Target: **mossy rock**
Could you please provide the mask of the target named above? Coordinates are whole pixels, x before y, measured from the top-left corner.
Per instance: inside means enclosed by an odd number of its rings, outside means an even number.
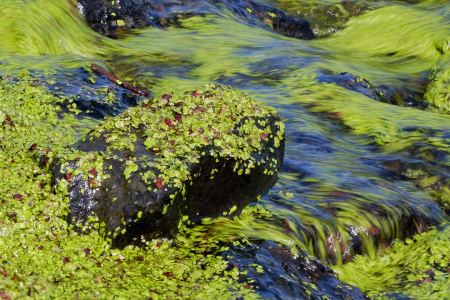
[[[113,247],[122,247],[131,243],[139,244],[141,240],[170,235],[177,227],[181,218],[192,219],[220,215],[236,215],[247,205],[261,196],[277,182],[284,155],[284,125],[274,109],[239,92],[220,85],[210,84],[180,95],[164,95],[152,102],[144,101],[141,105],[129,109],[120,116],[107,118],[80,142],[73,147],[79,151],[65,160],[55,159],[52,165],[56,188],[60,190],[67,188],[69,192],[70,222],[82,231],[84,224],[92,214],[104,223],[106,236],[112,239]]]

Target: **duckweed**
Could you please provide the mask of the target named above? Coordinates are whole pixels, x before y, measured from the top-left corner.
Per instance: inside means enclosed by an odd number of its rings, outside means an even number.
[[[230,157],[236,160],[235,171],[240,175],[244,173],[249,174],[256,164],[262,163],[250,155],[254,152],[259,152],[263,150],[262,142],[267,142],[270,137],[274,139],[275,147],[280,147],[280,141],[284,139],[284,124],[280,121],[275,122],[278,129],[276,133],[271,132],[269,117],[278,113],[274,109],[262,103],[252,99],[245,93],[216,84],[210,84],[198,88],[194,91],[181,94],[165,94],[154,101],[144,100],[142,104],[134,108],[130,108],[122,115],[114,117],[108,117],[101,123],[96,126],[90,136],[97,139],[103,136],[106,142],[106,156],[114,156],[114,150],[126,149],[133,152],[138,146],[137,135],[142,136],[145,148],[154,153],[157,158],[152,161],[147,161],[147,157],[130,157],[126,163],[127,167],[124,172],[126,179],[134,172],[138,170],[137,160],[143,165],[156,167],[160,172],[157,178],[151,170],[141,174],[144,181],[153,181],[157,187],[167,184],[181,187],[184,180],[191,180],[189,164],[198,162],[201,157],[207,155],[215,157]],[[276,172],[276,163],[267,162],[269,175]]]
[[[231,272],[225,271],[228,263],[213,253],[225,249],[218,245],[211,247],[211,254],[202,254],[202,248],[192,244],[188,247],[178,246],[169,240],[149,240],[143,248],[128,247],[122,250],[112,250],[109,243],[104,237],[103,224],[98,224],[98,218],[92,216],[86,224],[76,224],[84,227],[84,235],[78,235],[66,221],[68,213],[68,196],[64,189],[53,190],[48,166],[55,157],[78,157],[79,153],[66,147],[74,143],[77,135],[84,135],[96,122],[86,119],[76,119],[73,115],[62,113],[59,105],[67,100],[51,94],[25,72],[22,77],[15,80],[4,77],[0,82],[0,128],[0,198],[2,202],[0,209],[0,284],[3,297],[14,299],[135,299],[149,298],[158,299],[189,297],[195,299],[227,299],[241,297],[252,299],[256,297],[244,274],[235,269]],[[92,163],[93,158],[85,155],[79,161],[81,170],[89,176],[101,176],[101,168],[83,169],[86,162]]]

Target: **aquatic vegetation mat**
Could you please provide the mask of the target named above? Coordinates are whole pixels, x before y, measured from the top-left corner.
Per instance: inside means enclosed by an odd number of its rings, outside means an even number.
[[[450,262],[449,252],[450,246],[450,229],[447,224],[441,227],[432,229],[428,232],[416,235],[410,239],[404,241],[396,240],[394,245],[386,250],[386,254],[380,255],[377,259],[372,260],[365,256],[357,256],[354,261],[346,265],[333,267],[341,280],[359,287],[373,299],[391,299],[407,297],[411,299],[447,299],[450,292]]]
[[[91,218],[86,226],[85,234],[81,236],[74,232],[64,219],[68,212],[68,196],[60,191],[56,193],[51,187],[51,176],[46,168],[41,168],[39,158],[43,155],[49,158],[71,154],[64,148],[74,142],[76,133],[84,133],[96,123],[90,119],[79,120],[72,114],[62,114],[58,103],[65,100],[52,95],[40,84],[39,79],[29,77],[29,72],[22,72],[22,77],[18,79],[4,77],[0,83],[0,121],[1,131],[0,198],[2,202],[0,209],[0,241],[1,273],[0,284],[3,297],[14,299],[48,299],[52,297],[60,299],[86,299],[143,298],[164,299],[168,296],[210,299],[227,299],[245,296],[253,297],[250,282],[240,279],[238,270],[226,271],[227,263],[218,256],[203,253],[193,245],[187,248],[172,246],[172,241],[149,241],[144,248],[128,247],[122,250],[113,250],[103,236],[102,227],[95,218]],[[217,246],[213,251],[221,251],[223,246]]]

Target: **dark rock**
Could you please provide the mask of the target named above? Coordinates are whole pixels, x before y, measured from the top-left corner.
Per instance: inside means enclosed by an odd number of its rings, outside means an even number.
[[[106,116],[115,116],[120,114],[129,107],[135,107],[141,102],[143,98],[126,89],[112,83],[103,75],[90,72],[82,68],[70,72],[58,73],[53,76],[51,80],[43,81],[38,81],[46,86],[48,90],[69,100],[59,104],[64,112],[74,111],[80,116],[87,116],[99,119],[103,119]]]
[[[125,29],[131,29],[144,28],[150,26],[158,28],[165,28],[171,26],[182,26],[180,20],[195,16],[204,16],[207,14],[220,14],[219,5],[224,6],[242,20],[255,26],[259,26],[273,30],[285,36],[301,39],[312,39],[314,36],[309,24],[306,20],[291,17],[283,11],[274,7],[256,2],[251,0],[243,0],[239,1],[233,0],[185,0],[177,2],[165,0],[157,0],[153,1],[143,0],[124,0],[120,1],[100,0],[79,0],[78,9],[93,30],[103,35],[113,37]]]
[[[305,252],[300,252],[298,256],[294,256],[286,247],[277,245],[273,242],[267,241],[259,241],[244,249],[239,246],[234,246],[230,245],[230,250],[224,252],[223,256],[230,261],[230,269],[234,267],[247,271],[247,276],[256,282],[253,283],[257,287],[256,292],[265,299],[322,299],[325,295],[329,299],[350,299],[357,300],[370,299],[361,290],[340,281],[332,269],[325,265],[315,258],[308,256]],[[255,265],[262,266],[263,272],[258,272],[253,266]]]
[[[334,83],[348,90],[351,90],[359,93],[377,101],[395,105],[419,108],[423,109],[427,107],[427,102],[420,102],[416,101],[412,94],[405,90],[397,89],[387,85],[383,85],[378,87],[373,86],[370,82],[357,76],[352,75],[346,72],[336,75],[321,75],[316,78],[317,82]]]
[[[232,216],[238,214],[248,204],[254,201],[276,183],[284,154],[284,125],[274,110],[262,103],[253,100],[243,93],[227,89],[219,85],[208,85],[193,92],[157,99],[152,103],[146,101],[140,106],[128,109],[123,115],[106,119],[79,143],[74,146],[75,154],[65,159],[55,159],[52,168],[57,189],[68,189],[70,213],[67,219],[82,232],[89,217],[93,215],[104,223],[106,236],[112,239],[113,247],[122,247],[132,243],[141,244],[141,237],[147,239],[169,235],[175,231],[183,215],[192,220],[227,213]]]
[[[313,39],[314,35],[307,20],[293,18],[283,11],[277,8],[251,0],[243,0],[239,1],[231,0],[222,0],[222,1],[230,11],[243,20],[253,25],[262,26],[266,28],[271,28],[276,32],[284,36],[300,39]]]

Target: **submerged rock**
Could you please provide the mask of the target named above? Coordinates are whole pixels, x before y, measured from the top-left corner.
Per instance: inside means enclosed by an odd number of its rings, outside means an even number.
[[[298,256],[293,255],[286,247],[277,245],[276,243],[267,241],[260,241],[244,249],[240,246],[234,247],[232,245],[230,250],[224,252],[223,256],[227,258],[230,262],[229,269],[236,268],[247,271],[247,276],[255,281],[256,292],[265,299],[350,299],[357,300],[370,299],[362,291],[355,287],[340,281],[332,269],[325,265],[315,258],[308,256],[305,252],[301,252]],[[259,268],[255,268],[256,264]]]
[[[357,76],[352,75],[346,72],[336,75],[321,75],[316,78],[317,82],[334,83],[348,90],[351,90],[359,93],[377,101],[395,105],[419,108],[426,108],[426,103],[416,101],[412,94],[405,90],[399,90],[387,85],[376,87],[368,81]]]
[[[314,35],[309,24],[306,20],[291,17],[283,11],[277,8],[250,0],[185,0],[177,2],[165,0],[157,0],[153,1],[143,0],[126,0],[120,1],[98,0],[79,0],[78,7],[79,12],[83,15],[91,28],[95,31],[106,36],[113,37],[119,32],[125,29],[134,29],[143,28],[151,26],[158,28],[165,28],[171,26],[182,26],[180,20],[196,16],[203,16],[207,14],[220,14],[219,7],[224,6],[239,18],[244,21],[252,25],[263,27],[267,29],[271,29],[285,36],[301,39],[313,39]]]
[[[182,218],[186,220],[225,214],[232,215],[239,214],[243,207],[257,199],[276,183],[284,154],[284,126],[275,110],[264,104],[249,98],[246,94],[228,89],[220,85],[211,84],[181,95],[164,95],[153,102],[146,100],[140,105],[129,109],[120,116],[107,118],[80,142],[74,146],[74,154],[64,160],[55,159],[52,165],[56,188],[62,190],[68,189],[70,213],[68,219],[81,232],[91,216],[104,225],[104,233],[111,239],[114,247],[122,247],[131,243],[138,244],[153,237],[170,235],[176,228]]]
[[[405,158],[397,158],[395,159],[388,160],[382,163],[382,167],[398,175],[403,179],[411,182],[418,188],[428,193],[439,205],[444,212],[448,215],[450,215],[450,176],[448,173],[450,172],[450,168],[446,166],[434,166],[423,161]]]

